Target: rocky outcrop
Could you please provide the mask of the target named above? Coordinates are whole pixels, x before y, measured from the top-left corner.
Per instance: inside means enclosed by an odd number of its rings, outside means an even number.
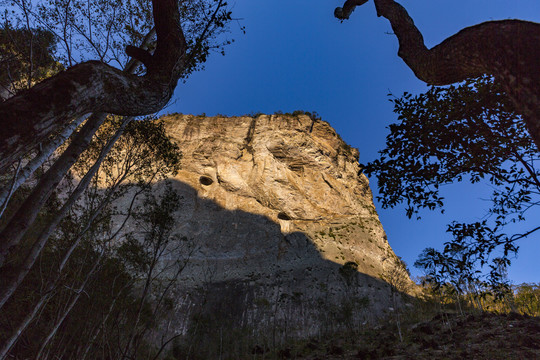
[[[383,312],[392,304],[390,287],[379,279],[399,278],[400,283],[410,282],[400,262],[392,250],[377,216],[367,178],[359,172],[358,151],[345,143],[328,123],[302,115],[262,115],[255,117],[206,117],[186,115],[170,115],[163,118],[170,135],[183,152],[182,169],[170,182],[182,197],[182,207],[177,216],[176,236],[192,239],[196,248],[182,274],[182,288],[177,291],[178,326],[188,326],[190,314],[200,310],[200,297],[205,296],[205,305],[223,299],[230,305],[239,301],[238,321],[262,324],[266,313],[273,312],[273,317],[296,313],[301,334],[316,331],[320,323],[320,313],[328,310],[329,304],[339,304],[346,298],[359,298],[363,310],[355,311],[360,321]],[[359,266],[352,276],[342,269],[347,262],[354,262]]]

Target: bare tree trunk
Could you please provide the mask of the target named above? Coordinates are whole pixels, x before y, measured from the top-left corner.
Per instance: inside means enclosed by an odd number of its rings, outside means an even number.
[[[174,275],[169,278],[167,284],[164,288],[160,289],[160,294],[158,298],[153,301],[154,305],[153,318],[157,319],[159,315],[160,308],[168,293],[172,286],[177,282],[178,278],[188,264],[189,260],[195,251],[195,248],[192,248],[188,254],[186,260],[185,259],[181,265],[178,260],[175,264],[177,267]],[[153,360],[158,359],[160,354],[165,348],[165,346],[180,335],[175,335],[165,341],[161,340],[161,345]],[[139,345],[137,343],[134,348],[134,352],[137,353]],[[148,329],[144,329],[139,335],[143,335]]]
[[[0,289],[0,309],[13,294],[29,272],[45,246],[49,237],[56,227],[65,216],[74,204],[86,189],[92,179],[97,172],[103,160],[121,135],[125,127],[132,119],[127,117],[115,134],[101,151],[100,155],[94,164],[81,180],[76,188],[64,204],[60,210],[56,213],[54,218],[50,220],[45,228],[41,232],[35,242],[17,274],[9,281],[7,285]]]
[[[71,136],[74,131],[87,117],[86,115],[72,121],[59,135],[42,147],[41,153],[26,164],[23,169],[19,172],[10,188],[7,187],[0,192],[0,203],[6,205],[8,203],[11,196],[35,171],[39,167],[51,156],[53,152]],[[0,218],[3,214],[3,210],[0,214]]]
[[[124,127],[132,120],[128,117],[123,123],[101,152],[100,156],[92,167],[83,178],[57,215],[51,222],[47,228],[42,231],[31,251],[25,260],[21,269],[17,275],[7,286],[0,290],[0,308],[4,305],[27,275],[55,227],[67,213],[74,203],[86,188],[97,171],[106,155],[123,132]],[[61,272],[73,250],[75,250],[73,245],[65,254],[56,278],[50,282],[46,289],[45,293],[35,306],[33,310],[21,323],[17,329],[5,343],[3,348],[7,353],[16,342],[22,333],[49,299],[60,277]],[[0,360],[2,360],[4,355],[0,351]],[[75,246],[79,243],[76,241]]]
[[[10,186],[5,188],[0,199],[1,208],[0,211],[0,218],[1,218],[6,208],[11,197],[15,191],[17,187],[17,182],[19,181],[20,175],[21,160],[19,160]]]
[[[503,86],[503,88],[513,103],[517,112],[523,115],[528,130],[540,150],[540,66],[538,66],[538,55],[540,51],[540,24],[521,20],[491,21],[465,28],[429,50],[425,45],[422,35],[405,9],[393,0],[374,0],[378,16],[382,16],[389,20],[400,45],[398,53],[419,79],[431,85],[446,85],[487,74],[494,76]],[[356,6],[364,4],[367,0],[347,0],[342,8],[336,9],[335,15],[342,19],[347,19]]]
[[[123,293],[126,288],[132,284],[128,282],[118,293],[113,299],[104,318],[93,333],[91,338],[88,342],[79,360],[85,360],[93,344],[103,328],[104,328],[109,318],[112,313],[117,301]]]
[[[77,160],[79,156],[89,145],[95,133],[104,121],[107,114],[100,114],[98,115],[93,115],[83,127],[75,136],[72,142],[59,158],[43,176],[32,192],[12,217],[0,234],[0,267],[3,265],[7,257],[13,248],[19,244],[21,240],[33,223],[39,212],[45,204],[49,197],[68,171]]]
[[[122,353],[122,359],[129,359],[130,357],[128,354],[131,348],[137,333],[137,328],[139,324],[144,304],[149,293],[151,288],[151,284],[153,279],[153,273],[154,269],[157,264],[157,254],[152,254],[154,255],[149,268],[143,289],[136,315],[134,324],[132,326],[132,330],[128,337],[128,340],[124,349]]]

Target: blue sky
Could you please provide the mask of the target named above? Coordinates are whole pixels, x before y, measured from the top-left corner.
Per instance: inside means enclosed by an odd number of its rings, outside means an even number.
[[[226,49],[226,56],[215,55],[209,58],[204,71],[193,74],[185,84],[180,84],[167,112],[180,112],[185,114],[240,115],[258,112],[273,113],[277,111],[290,112],[298,109],[317,112],[336,129],[343,139],[360,150],[360,162],[372,161],[384,146],[389,124],[397,119],[388,100],[388,92],[399,96],[404,92],[419,93],[427,89],[397,55],[398,44],[386,19],[377,17],[372,0],[356,9],[349,21],[341,23],[332,16],[334,8],[341,5],[340,0],[238,0],[229,2],[233,7],[233,15],[246,30],[246,34],[241,34],[239,26],[233,23],[231,36],[236,41]],[[423,212],[421,221],[406,219],[403,208],[383,209],[376,203],[379,215],[394,251],[406,261],[415,276],[421,273],[412,266],[418,255],[426,247],[440,248],[443,242],[449,240],[445,232],[446,224],[452,220],[475,221],[482,218],[489,203],[482,199],[489,198],[490,190],[486,185],[451,185],[444,190],[447,200],[446,213]],[[461,29],[484,21],[515,18],[540,22],[540,0],[410,0],[401,2],[407,9],[424,36],[427,47],[432,47]],[[509,272],[509,278],[515,282],[540,282],[540,234],[520,242],[521,249]],[[376,195],[376,179],[371,179],[372,189]]]

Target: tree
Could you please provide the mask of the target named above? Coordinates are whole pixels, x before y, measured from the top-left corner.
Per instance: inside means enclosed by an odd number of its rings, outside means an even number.
[[[55,21],[63,21],[64,35],[60,43],[64,43],[65,55],[64,62],[68,65],[74,62],[73,52],[86,49],[78,41],[65,33],[77,32],[95,52],[102,61],[98,65],[114,69],[104,61],[115,61],[122,64],[121,55],[114,51],[108,57],[109,39],[113,50],[118,48],[118,41],[123,39],[122,29],[127,29],[131,38],[142,38],[141,48],[128,48],[136,52],[168,59],[167,49],[160,50],[159,41],[154,51],[154,37],[160,38],[158,29],[161,27],[162,36],[172,41],[182,41],[183,51],[189,50],[180,63],[171,66],[180,67],[173,82],[195,70],[204,62],[210,50],[221,45],[212,43],[212,38],[221,31],[230,17],[230,12],[225,10],[226,3],[222,1],[212,3],[201,0],[182,1],[182,19],[177,4],[161,2],[154,8],[154,18],[158,13],[162,15],[153,28],[151,23],[138,24],[145,19],[144,6],[136,7],[130,2],[124,3],[105,1],[102,5],[105,10],[97,9],[80,14],[84,20],[82,25],[75,15],[91,3],[81,1],[53,2],[46,0],[49,6],[39,5],[37,18],[49,29],[55,29]],[[44,205],[70,168],[89,145],[94,135],[106,119],[106,112],[95,112],[71,138],[69,145],[58,157],[54,163],[41,178],[28,197],[24,200],[6,223],[0,233],[0,266],[2,266],[10,253],[17,247],[27,232],[31,229]],[[2,193],[2,213],[15,189],[29,177],[70,133],[67,129],[73,130],[83,119],[79,118],[73,121],[64,128],[60,134],[56,135],[57,130],[40,128],[44,136],[53,137],[45,146],[47,150],[33,159],[19,172],[22,156],[29,150],[23,145],[21,153],[15,155],[19,162],[11,183]],[[84,191],[94,174],[88,173],[62,208],[59,214],[44,233],[43,240],[38,243],[45,244],[47,238]],[[32,3],[27,0],[12,0],[13,4],[19,5],[28,31],[34,36],[29,24],[32,12]],[[165,26],[172,26],[171,21],[179,21],[188,28],[188,37],[175,40],[169,38],[183,34],[180,27],[175,25],[177,33],[165,34]],[[115,33],[113,29],[119,9],[124,11],[120,19],[130,20],[134,24],[123,26]],[[126,74],[141,74],[136,61],[126,61]],[[171,20],[163,7],[170,6],[176,17]],[[103,13],[108,16],[106,21],[92,19],[94,15]],[[0,108],[20,96],[18,95],[0,104]],[[112,145],[103,149],[102,159],[106,156]],[[99,39],[106,35],[107,44],[100,44]],[[65,73],[89,62],[71,66]],[[28,91],[22,93],[23,97],[41,85],[37,85]],[[33,255],[34,260],[38,255],[42,247],[38,247]],[[118,139],[122,134],[124,128],[120,128],[116,138]],[[125,126],[134,118],[125,118]],[[97,171],[99,163],[88,171]],[[166,78],[156,79],[165,85]],[[55,128],[59,123],[51,117]],[[11,145],[20,146],[19,139]],[[149,68],[142,77],[148,77]],[[142,31],[147,31],[146,36],[142,36]],[[72,49],[72,43],[79,44]],[[45,81],[52,81],[59,75]],[[59,7],[66,11],[58,12]],[[130,96],[128,92],[121,96]],[[130,75],[128,77],[142,78]],[[162,66],[156,62],[155,66]],[[153,51],[152,55],[147,51]]]
[[[514,287],[514,302],[517,309],[522,313],[531,316],[540,316],[540,284],[536,284],[532,283],[530,284],[524,283]]]
[[[231,19],[230,12],[225,9],[226,3],[221,1],[198,8],[199,16],[183,19],[180,12],[177,0],[152,1],[152,15],[148,20],[153,20],[153,27],[148,24],[148,28],[155,29],[156,42],[154,50],[128,45],[125,49],[126,54],[144,64],[146,71],[141,75],[131,75],[105,63],[103,53],[97,50],[101,57],[99,61],[87,61],[71,66],[64,71],[16,95],[0,104],[0,123],[3,129],[0,139],[0,169],[4,169],[33,147],[51,135],[59,132],[73,119],[88,113],[107,113],[129,116],[139,116],[154,113],[162,109],[170,100],[179,79],[195,68],[197,63],[205,60],[208,53],[212,48],[209,38],[216,29],[221,28]],[[140,8],[129,1],[127,16]],[[193,37],[187,39],[182,27],[183,23],[192,32]],[[64,20],[67,25],[74,18],[72,14]],[[114,9],[115,2],[104,2]],[[72,63],[70,52],[68,50],[68,63]],[[205,5],[206,1],[190,1]],[[21,0],[27,9],[29,5],[25,0]],[[110,24],[121,22],[113,18]],[[131,24],[125,22],[124,27],[129,28]],[[84,9],[87,2],[83,1],[81,5]],[[110,30],[105,26],[105,36]],[[88,33],[78,29],[83,35]],[[71,39],[64,39],[67,44]],[[93,10],[87,13],[91,16]],[[95,45],[95,40],[89,43]]]
[[[528,130],[540,150],[540,72],[537,56],[540,51],[540,24],[521,20],[488,21],[462,30],[431,49],[425,46],[422,35],[405,9],[393,0],[374,0],[378,16],[382,16],[389,20],[400,45],[398,54],[413,71],[419,79],[431,85],[447,85],[483,75],[490,75],[495,77],[509,97],[515,110],[523,116]],[[335,10],[335,16],[340,19],[348,19],[355,7],[364,4],[368,0],[347,0],[342,7]]]
[[[181,198],[169,183],[167,183],[162,195],[158,198],[150,192],[135,217],[137,229],[142,232],[140,238],[133,234],[127,234],[124,242],[119,249],[119,253],[125,258],[127,267],[139,280],[141,294],[134,320],[122,353],[122,359],[132,359],[137,354],[143,337],[149,330],[151,324],[141,324],[141,317],[145,311],[152,313],[151,318],[157,318],[163,310],[167,297],[173,288],[194,250],[185,237],[179,238],[173,234],[175,223],[175,212],[179,210]]]
[[[94,105],[92,110],[83,110],[83,116],[73,119],[69,114],[64,118],[50,114],[51,128],[43,123],[35,122],[41,131],[36,143],[43,144],[36,153],[34,145],[17,136],[13,145],[21,150],[10,159],[5,157],[0,160],[0,175],[9,183],[2,195],[2,210],[10,215],[0,231],[1,262],[7,260],[1,270],[2,291],[0,303],[8,308],[22,308],[21,312],[12,312],[16,319],[10,319],[5,341],[0,352],[1,357],[22,341],[32,323],[39,322],[43,314],[56,313],[56,318],[37,332],[36,345],[40,346],[31,356],[45,357],[55,339],[69,321],[69,315],[88,292],[87,288],[100,273],[102,264],[109,261],[110,255],[96,257],[92,252],[103,244],[95,242],[97,234],[95,228],[111,220],[111,201],[135,186],[144,190],[170,169],[178,166],[177,148],[164,137],[163,128],[148,122],[135,121],[134,117],[123,117],[109,126],[107,114]],[[215,43],[213,38],[222,31],[230,17],[225,1],[183,0],[179,9],[177,1],[156,1],[152,11],[145,1],[109,1],[89,2],[81,0],[57,1],[11,0],[9,4],[19,10],[17,29],[23,29],[32,49],[32,43],[43,26],[59,39],[57,48],[61,50],[52,55],[53,47],[47,47],[47,55],[64,65],[67,70],[1,103],[0,112],[22,99],[22,102],[40,109],[42,98],[31,98],[44,89],[59,90],[49,101],[58,100],[56,106],[67,105],[61,98],[64,91],[70,92],[83,83],[93,92],[89,97],[99,98],[98,92],[112,90],[101,87],[110,79],[78,78],[83,68],[105,69],[150,87],[151,92],[161,87],[162,93],[153,92],[150,96],[157,96],[156,101],[166,103],[177,81],[202,66],[211,50],[221,49],[223,44]],[[91,323],[89,339],[95,339],[102,334],[109,341],[120,343],[128,340],[126,351],[141,345],[141,340],[125,333],[128,338],[119,339],[106,332],[119,330],[117,318],[110,329]],[[49,277],[38,276],[38,282],[32,282],[32,272],[40,272],[33,266],[38,260],[41,266],[52,252],[54,256]],[[126,295],[133,283],[130,279],[111,294],[114,298],[104,316],[113,316],[118,297]],[[59,183],[69,184],[69,169],[78,173],[74,188],[64,188],[64,196],[56,197],[54,193]],[[76,269],[77,278],[69,284],[62,281],[70,276],[69,263],[80,261],[85,265]],[[66,145],[58,149],[51,164],[42,167],[45,172],[35,170],[71,135]],[[139,301],[129,314],[123,308],[118,316],[135,316],[137,322],[141,319]],[[82,357],[89,356],[92,340],[87,345],[76,344],[74,351],[82,351]],[[48,310],[48,304],[58,304],[57,295],[66,293],[61,285],[67,286],[67,295],[59,307]],[[121,102],[128,97],[138,97],[133,87],[116,99]],[[79,225],[73,234],[65,235],[66,222]],[[131,47],[124,53],[123,46],[128,41],[141,43],[140,48]],[[73,255],[85,244],[89,258]],[[26,200],[7,202],[15,192],[19,199],[27,193],[32,188]],[[114,239],[131,215],[131,206],[119,231],[104,238]],[[144,58],[146,69],[127,55],[133,53],[139,59]],[[6,171],[13,159],[17,160],[13,176]],[[92,53],[100,60],[79,63]],[[68,243],[58,247],[57,239],[64,237]],[[125,68],[124,74],[111,65],[115,63]],[[118,349],[110,358],[122,356],[122,349]],[[33,182],[16,191],[29,178]],[[36,65],[30,56],[28,69]],[[149,324],[145,319],[143,331],[148,330]],[[95,72],[87,76],[107,76]],[[133,194],[132,205],[140,191]],[[29,299],[24,308],[21,299]],[[104,193],[100,187],[110,185]],[[54,202],[52,211],[46,206]],[[122,329],[131,329],[127,322]],[[97,258],[89,264],[83,261]],[[166,299],[164,292],[159,304]],[[114,146],[119,141],[121,150]],[[88,112],[94,113],[86,120]]]
[[[517,234],[507,234],[508,225],[525,221],[528,213],[540,203],[540,171],[536,168],[540,158],[537,150],[521,119],[513,111],[511,102],[498,84],[488,77],[469,80],[457,86],[433,87],[426,93],[415,96],[407,93],[398,99],[394,99],[394,110],[398,115],[398,123],[391,125],[385,149],[380,152],[381,157],[363,166],[367,175],[376,175],[383,207],[393,207],[402,203],[406,204],[406,216],[418,216],[420,209],[444,210],[444,198],[440,192],[440,187],[454,182],[467,181],[473,183],[488,182],[493,189],[490,208],[483,220],[471,223],[452,222],[447,229],[454,239],[446,243],[442,253],[432,249],[422,255],[423,260],[417,264],[423,268],[447,274],[452,278],[442,280],[454,282],[457,289],[465,289],[464,285],[484,275],[478,270],[486,265],[489,269],[486,280],[494,289],[504,281],[504,270],[510,263],[510,257],[518,251],[517,241],[540,230],[540,226],[534,223],[525,232]]]
[[[12,314],[9,324],[3,328],[9,333],[0,351],[0,359],[16,344],[20,337],[28,333],[40,347],[28,350],[33,357],[48,348],[81,299],[93,296],[92,290],[88,288],[93,278],[101,276],[102,267],[114,260],[125,261],[116,251],[114,244],[122,241],[119,237],[128,221],[138,212],[133,208],[140,194],[151,192],[151,184],[164,179],[178,170],[180,154],[176,145],[167,137],[163,123],[159,121],[136,121],[127,123],[121,119],[113,119],[106,122],[79,161],[72,169],[75,179],[83,178],[72,185],[78,188],[88,175],[92,175],[90,187],[84,189],[84,196],[73,205],[69,214],[64,218],[59,216],[74,196],[69,194],[68,200],[58,208],[52,208],[40,230],[26,242],[25,247],[31,248],[28,255],[18,254],[23,260],[2,269],[0,303],[6,306],[1,310]],[[102,293],[98,309],[108,317],[117,302],[118,290],[125,296],[135,283],[132,270],[128,275],[125,265],[117,266],[118,274],[108,274],[105,279],[129,276],[129,281],[103,298]],[[161,210],[156,202],[145,202],[148,206],[135,218],[140,219],[152,209],[156,212],[162,210],[156,217],[161,221],[170,220],[171,205],[178,206],[178,198],[169,193],[169,202]],[[88,326],[94,327],[91,337],[98,337],[100,318],[87,318]],[[114,202],[121,200],[128,203],[128,208],[120,213],[114,208]],[[40,317],[51,313],[56,315],[48,322],[40,322]],[[162,279],[161,288],[154,286],[155,295],[171,281]],[[103,143],[115,144],[110,151],[103,151]],[[52,233],[51,226],[55,222],[60,222],[58,229]],[[133,327],[133,323],[125,331],[121,336],[126,337]],[[83,342],[78,342],[76,348],[89,347]],[[125,131],[118,139],[119,129],[124,127]],[[131,316],[135,316],[137,307],[133,305]],[[166,290],[158,303],[162,305]],[[40,266],[32,266],[38,259]],[[116,221],[113,232],[113,217]],[[41,324],[32,326],[32,321]],[[87,169],[96,169],[96,173]],[[133,298],[133,304],[139,300]],[[117,137],[117,142],[110,142]],[[110,307],[105,300],[110,300]]]

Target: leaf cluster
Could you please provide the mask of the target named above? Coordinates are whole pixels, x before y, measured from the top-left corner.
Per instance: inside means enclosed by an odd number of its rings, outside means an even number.
[[[173,142],[167,134],[164,121],[149,118],[138,121],[131,121],[126,127],[121,137],[107,155],[100,169],[98,181],[103,188],[114,186],[115,183],[127,180],[131,183],[147,183],[164,179],[168,176],[176,174],[180,167],[180,162],[182,155],[177,144]],[[75,165],[72,170],[78,177],[82,176],[99,156],[103,147],[121,125],[122,119],[115,117],[110,117],[105,124],[101,127],[89,146]]]
[[[443,209],[444,199],[439,190],[440,186],[465,180],[475,183],[484,179],[496,186],[518,184],[525,188],[538,185],[538,173],[530,163],[537,160],[535,148],[522,120],[514,113],[508,98],[490,78],[481,78],[467,81],[457,86],[441,87],[432,87],[425,93],[414,96],[406,92],[401,98],[391,100],[394,104],[394,112],[398,114],[398,123],[390,125],[390,132],[386,140],[386,148],[380,152],[380,158],[363,166],[363,171],[368,175],[376,175],[381,195],[379,199],[385,208],[405,203],[407,216],[418,215],[420,209]]]
[[[0,91],[7,91],[12,95],[23,89],[27,88],[36,82],[44,79],[61,70],[61,66],[56,62],[52,56],[57,46],[57,40],[51,32],[44,29],[39,29],[29,30],[23,27],[15,27],[7,21],[0,29]]]

